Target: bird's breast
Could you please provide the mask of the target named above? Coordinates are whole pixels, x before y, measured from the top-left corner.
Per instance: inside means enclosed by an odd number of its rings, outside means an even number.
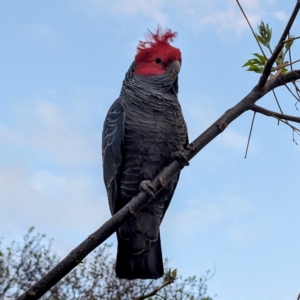
[[[140,181],[153,179],[164,167],[170,163],[170,157],[172,152],[184,150],[183,149],[187,139],[187,134],[184,120],[179,105],[162,105],[165,103],[148,103],[139,103],[139,105],[132,104],[125,106],[124,133],[122,177],[121,182],[121,187],[122,193],[128,197],[135,195],[139,189]]]

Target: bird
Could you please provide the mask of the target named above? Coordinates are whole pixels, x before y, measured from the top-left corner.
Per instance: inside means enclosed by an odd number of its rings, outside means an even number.
[[[115,100],[109,109],[103,125],[102,143],[103,174],[111,215],[115,214],[135,196],[142,190],[152,195],[151,200],[139,211],[131,215],[116,232],[118,243],[115,271],[117,277],[130,280],[137,279],[157,279],[163,276],[164,272],[160,234],[160,225],[169,206],[179,179],[179,173],[159,192],[154,196],[151,180],[169,164],[175,159],[182,158],[182,154],[188,144],[188,137],[187,128],[178,99],[178,76],[182,63],[181,50],[171,45],[178,32],[159,26],[154,32],[147,30],[144,41],[139,41],[135,58],[125,76],[119,97]]]

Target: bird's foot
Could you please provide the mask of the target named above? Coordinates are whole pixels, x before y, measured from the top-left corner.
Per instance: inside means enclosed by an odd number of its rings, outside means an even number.
[[[140,183],[140,190],[141,190],[150,195],[154,198],[155,198],[155,193],[154,195],[155,188],[150,180],[145,180]]]
[[[189,164],[186,154],[183,152],[176,151],[171,154],[171,158],[174,160],[176,160],[181,163],[185,166],[188,166]]]

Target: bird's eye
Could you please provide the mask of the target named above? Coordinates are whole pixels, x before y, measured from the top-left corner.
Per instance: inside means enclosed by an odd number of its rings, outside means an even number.
[[[162,62],[161,58],[156,58],[155,62],[158,64]]]

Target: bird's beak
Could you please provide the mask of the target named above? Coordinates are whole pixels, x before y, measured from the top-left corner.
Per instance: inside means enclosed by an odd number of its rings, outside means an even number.
[[[177,60],[173,61],[172,63],[168,65],[167,69],[170,74],[175,78],[177,77],[180,71],[181,66],[179,61]]]

